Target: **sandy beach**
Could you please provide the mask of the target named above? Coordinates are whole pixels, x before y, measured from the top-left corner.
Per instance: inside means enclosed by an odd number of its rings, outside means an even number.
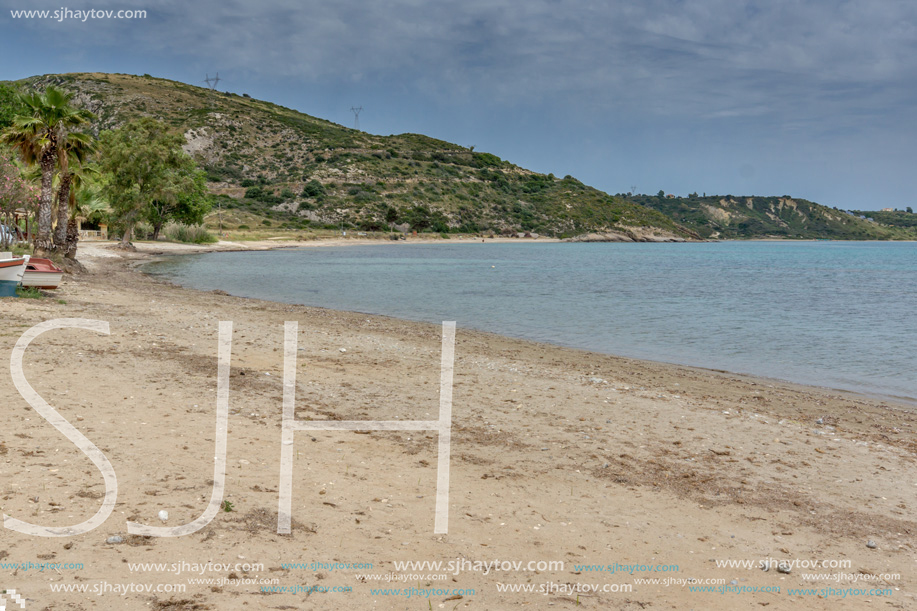
[[[441,328],[434,325],[187,290],[141,274],[136,266],[159,253],[195,252],[198,248],[156,243],[126,255],[102,245],[80,245],[87,274],[72,276],[46,299],[0,299],[0,360],[6,364],[19,337],[33,326],[56,318],[82,318],[109,322],[110,336],[77,329],[53,330],[36,339],[25,354],[25,376],[35,390],[106,455],[118,477],[117,506],[103,525],[85,534],[58,539],[4,531],[0,545],[0,589],[15,589],[30,609],[626,609],[916,609],[917,412],[911,404],[733,374],[608,356],[458,329],[455,344],[448,534],[434,534],[438,435],[428,431],[299,431],[294,437],[292,534],[277,534],[284,368],[284,323],[298,321],[297,420],[436,420],[439,411]],[[98,468],[19,396],[7,366],[0,375],[0,464],[3,514],[44,526],[67,526],[87,520],[99,510],[106,488]],[[174,527],[198,519],[211,499],[217,407],[218,322],[233,321],[225,500],[230,503],[202,530],[177,538],[150,538],[127,534],[127,521]],[[205,250],[277,248],[277,242],[220,244]],[[442,561],[442,567],[400,565]]]

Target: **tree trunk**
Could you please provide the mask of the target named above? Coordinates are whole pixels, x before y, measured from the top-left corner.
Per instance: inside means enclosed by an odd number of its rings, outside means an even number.
[[[121,241],[121,246],[124,247],[130,246],[133,229],[133,225],[131,224],[126,227],[123,233]]]
[[[41,155],[40,161],[41,173],[41,191],[38,212],[38,232],[34,242],[35,256],[42,256],[48,254],[53,248],[51,237],[53,192],[53,179],[56,156],[56,146],[50,145]]]
[[[79,231],[77,226],[77,222],[75,218],[70,218],[67,227],[67,240],[65,257],[69,259],[75,260],[76,256],[79,238]]]
[[[160,232],[162,228],[163,224],[163,222],[162,221],[158,221],[154,226],[154,230],[152,236],[152,240],[156,242],[159,238]]]
[[[70,215],[69,205],[71,184],[71,175],[65,170],[60,173],[60,182],[57,197],[57,224],[54,234],[54,242],[57,249],[61,250],[65,250],[67,245],[67,238]]]

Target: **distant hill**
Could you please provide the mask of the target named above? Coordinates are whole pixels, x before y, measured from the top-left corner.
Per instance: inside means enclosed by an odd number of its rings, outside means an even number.
[[[874,221],[883,225],[905,229],[917,229],[917,214],[911,212],[895,210],[896,211],[861,211],[853,210],[852,213],[858,216],[864,216],[868,218],[872,218]]]
[[[878,215],[900,213],[853,213],[831,208],[799,198],[746,196],[698,196],[680,197],[639,195],[631,198],[632,201],[664,213],[677,223],[690,229],[705,238],[715,239],[770,238],[862,240],[917,239],[917,229],[902,223],[886,223],[887,217]],[[861,214],[874,220],[858,218]]]
[[[222,197],[224,206],[272,219],[272,225],[296,228],[338,226],[341,222],[365,230],[382,230],[398,224],[402,229],[502,233],[529,232],[564,237],[593,232],[616,232],[638,237],[698,237],[662,213],[621,197],[612,197],[569,176],[561,178],[529,171],[488,153],[417,134],[375,136],[244,95],[217,91],[148,76],[92,73],[36,76],[16,82],[19,86],[40,88],[53,83],[76,94],[75,99],[98,116],[94,131],[115,128],[135,117],[147,115],[165,121],[186,135],[187,149],[208,172],[211,190]]]

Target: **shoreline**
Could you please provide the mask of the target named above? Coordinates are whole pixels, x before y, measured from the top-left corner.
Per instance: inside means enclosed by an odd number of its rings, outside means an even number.
[[[140,269],[142,265],[162,257],[226,252],[264,251],[316,247],[363,246],[378,244],[449,244],[448,240],[425,239],[404,241],[361,240],[355,238],[349,239],[318,240],[278,246],[269,241],[252,242],[249,247],[241,247],[247,243],[223,242],[213,245],[192,245],[169,243],[165,251],[161,251],[149,242],[138,243],[137,254],[147,257],[133,264],[139,272],[161,281],[186,289],[205,293],[210,291],[176,284]],[[853,388],[840,388],[767,376],[755,373],[726,370],[683,363],[637,357],[607,352],[601,352],[549,341],[538,341],[468,327],[464,329],[502,337],[591,353],[675,367],[683,367],[741,377],[771,383],[792,385],[837,393],[845,393],[877,400],[895,402],[917,410],[917,397],[902,396],[878,392],[871,392]],[[554,239],[503,238],[493,240],[494,243],[562,243]],[[346,310],[339,310],[360,315],[379,316],[418,323],[431,324],[424,321],[400,318],[383,314]],[[260,299],[236,295],[226,294],[230,296],[247,299]],[[466,243],[470,241],[466,240],[453,243]]]
[[[174,243],[156,243],[142,242],[134,253],[107,250],[126,264],[132,273],[139,274],[153,283],[198,295],[217,295],[235,300],[252,301],[280,307],[293,307],[341,315],[377,318],[392,322],[438,329],[439,325],[430,322],[403,318],[384,314],[335,309],[327,307],[275,301],[254,297],[233,295],[221,290],[204,290],[177,284],[165,278],[143,271],[139,267],[160,257],[227,252],[263,251],[315,247],[363,246],[390,242],[378,240],[362,240],[355,238],[307,241],[281,246],[269,241],[246,243],[223,242],[213,245],[193,245]],[[804,393],[817,393],[839,397],[877,402],[886,407],[917,415],[917,398],[888,395],[810,384],[755,374],[602,352],[545,341],[532,340],[479,329],[458,327],[461,332],[477,335],[492,341],[515,342],[527,345],[533,349],[566,351],[584,358],[595,357],[692,374],[726,378],[736,382],[773,387],[783,387]],[[553,239],[503,238],[493,242],[508,243],[561,242]],[[411,244],[439,244],[448,242],[433,239],[407,241]],[[86,253],[90,259],[98,258],[99,252]],[[101,257],[110,261],[111,255]]]
[[[123,608],[180,608],[181,600],[204,608],[403,609],[405,600],[371,593],[375,587],[463,588],[462,599],[431,595],[433,607],[524,609],[549,603],[594,609],[644,607],[728,610],[763,602],[775,609],[860,609],[867,598],[790,595],[787,588],[890,587],[892,595],[868,599],[906,606],[917,604],[913,507],[917,502],[917,414],[908,406],[858,395],[697,368],[618,357],[460,328],[456,336],[449,533],[433,534],[433,500],[438,452],[434,432],[300,432],[295,439],[292,535],[276,534],[281,428],[284,320],[300,322],[296,419],[401,420],[436,418],[439,394],[440,329],[435,324],[230,296],[178,287],[135,270],[154,255],[109,253],[87,261],[90,274],[68,279],[53,300],[3,299],[5,329],[0,333],[1,359],[29,326],[54,318],[75,317],[111,321],[110,337],[83,331],[56,331],[35,341],[26,356],[26,375],[36,391],[99,446],[117,470],[120,491],[114,515],[93,532],[66,540],[38,538],[7,531],[4,561],[83,562],[86,571],[18,573],[31,600],[76,609],[89,600],[74,593],[49,593],[49,583],[135,582],[152,584],[185,581],[162,573],[129,571],[129,562],[263,562],[264,569],[248,573],[226,570],[203,577],[277,578],[282,586],[310,585],[351,587],[339,593],[263,593],[258,585],[192,585],[182,596],[133,594],[119,598]],[[0,465],[7,487],[3,513],[38,523],[68,525],[93,515],[105,488],[96,468],[23,402],[6,374],[0,376],[0,396],[12,398],[0,417],[3,431]],[[159,525],[157,511],[169,510],[169,526],[188,523],[205,509],[212,485],[217,322],[233,320],[226,498],[235,506],[197,534],[171,539],[129,538],[124,520]],[[530,573],[465,571],[448,579],[376,584],[358,579],[358,573],[398,573],[394,561],[456,560],[564,561],[564,568]],[[715,593],[634,581],[652,575],[578,571],[576,566],[616,564],[679,565],[669,577],[736,581],[736,587],[782,587],[782,592]],[[850,560],[843,573],[880,576],[865,586],[852,578],[829,583],[757,568],[760,558]],[[499,591],[504,584],[584,583],[632,586],[628,593],[541,594]],[[370,571],[311,571],[282,566],[287,563],[371,562]],[[717,567],[719,559],[754,559],[755,568]],[[118,534],[126,543],[104,543]]]

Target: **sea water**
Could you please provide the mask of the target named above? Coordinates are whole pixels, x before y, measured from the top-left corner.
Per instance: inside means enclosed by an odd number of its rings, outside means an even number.
[[[900,397],[917,398],[917,300],[917,244],[886,242],[730,242],[674,244],[445,242],[434,244],[390,244],[253,252],[219,253],[169,258],[149,265],[147,269],[188,287],[224,290],[234,295],[435,322],[454,320],[463,327],[612,354],[758,375],[808,384]]]

